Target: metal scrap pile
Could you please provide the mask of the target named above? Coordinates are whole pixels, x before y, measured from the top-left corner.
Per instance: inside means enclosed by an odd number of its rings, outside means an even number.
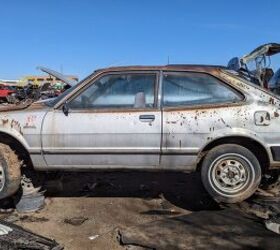
[[[230,60],[228,64],[228,68],[235,71],[239,73],[241,77],[245,78],[253,83],[273,92],[279,95],[280,93],[280,68],[275,73],[271,66],[271,56],[279,55],[280,51],[280,44],[276,43],[269,43],[260,46],[248,54],[240,58],[235,57]]]
[[[59,80],[54,86],[50,82],[46,82],[40,85],[35,85],[27,81],[24,85],[11,86],[0,84],[0,102],[8,104],[17,104],[27,102],[32,102],[37,101],[42,99],[46,99],[56,97],[69,88],[77,83],[75,80],[71,80],[62,74],[50,69],[43,67],[38,67],[38,69],[42,71]]]
[[[37,234],[35,234],[20,227],[14,224],[0,220],[0,249],[4,250],[25,249],[49,250],[59,250],[63,249],[56,241],[43,237]]]

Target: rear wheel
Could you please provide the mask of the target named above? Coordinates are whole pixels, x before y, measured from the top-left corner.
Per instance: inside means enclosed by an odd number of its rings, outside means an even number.
[[[20,185],[21,177],[21,164],[17,156],[13,150],[7,145],[0,143],[0,199],[2,199],[10,196],[14,194],[18,189]]]
[[[261,180],[261,167],[256,157],[251,151],[244,147],[233,144],[224,144],[211,149],[204,158],[202,165],[201,173],[202,181],[206,189],[213,198],[218,202],[233,203],[241,202],[251,196],[256,190]]]

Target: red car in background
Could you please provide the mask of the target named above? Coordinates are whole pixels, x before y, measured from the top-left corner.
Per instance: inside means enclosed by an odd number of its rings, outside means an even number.
[[[0,102],[4,102],[13,103],[16,98],[15,99],[16,94],[16,90],[14,89],[13,88],[13,87],[2,84],[0,84]]]

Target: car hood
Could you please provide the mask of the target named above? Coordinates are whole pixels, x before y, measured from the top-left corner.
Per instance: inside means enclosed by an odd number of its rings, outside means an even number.
[[[243,63],[247,63],[250,61],[254,60],[259,57],[262,56],[270,56],[274,55],[278,53],[280,53],[280,44],[278,43],[267,43],[269,44],[265,44],[258,47],[248,54],[240,58],[240,59]]]
[[[264,44],[258,47],[248,54],[242,57],[235,57],[233,58],[229,61],[227,66],[229,69],[237,71],[241,69],[242,65],[247,64],[247,63],[256,59],[263,56],[270,56],[280,53],[280,44],[278,43],[266,43],[268,44]]]
[[[55,77],[65,83],[71,86],[73,86],[77,84],[77,81],[69,79],[68,77],[54,70],[46,68],[47,67],[38,66],[37,68],[42,71],[46,73]]]

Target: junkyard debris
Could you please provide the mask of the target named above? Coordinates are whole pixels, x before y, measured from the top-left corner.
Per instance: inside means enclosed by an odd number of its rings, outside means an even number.
[[[1,235],[0,240],[0,249],[5,249],[9,250],[14,249],[30,249],[51,250],[59,250],[63,249],[63,247],[59,245],[56,241],[49,239],[26,230],[19,226],[0,220],[0,225],[5,227],[9,230],[8,234],[5,234]]]
[[[45,217],[39,217],[31,215],[25,215],[21,216],[18,214],[10,214],[12,215],[3,218],[4,221],[12,223],[19,221],[23,222],[27,222],[31,223],[36,222],[45,222],[49,221],[49,219]]]
[[[29,194],[27,195],[22,195],[22,196],[16,206],[17,211],[21,213],[30,212],[34,212],[44,207],[44,202],[45,198],[44,196],[44,192],[38,192],[36,193]]]
[[[5,235],[12,231],[12,228],[9,227],[2,224],[0,224],[0,236]]]
[[[147,249],[223,249],[227,248],[232,249],[249,249],[253,248],[270,249],[279,249],[280,239],[277,235],[265,229],[261,223],[256,223],[254,219],[247,217],[241,212],[235,209],[226,209],[215,211],[202,211],[193,213],[186,215],[175,216],[161,220],[155,221],[148,223],[130,227],[119,231],[120,237],[120,244],[125,247],[128,246],[138,246]]]
[[[44,217],[40,217],[32,216],[23,215],[25,216],[20,216],[19,219],[20,221],[27,222],[32,222],[30,223],[35,222],[45,222],[50,220]]]
[[[265,220],[265,225],[268,230],[275,232],[275,233],[280,234],[280,216],[279,214],[277,215],[266,221]]]
[[[88,218],[84,217],[75,217],[71,218],[68,218],[64,219],[64,222],[68,224],[70,224],[76,226],[82,225],[84,222],[88,220]]]
[[[90,240],[94,240],[100,236],[98,235],[94,235],[89,237]]]

